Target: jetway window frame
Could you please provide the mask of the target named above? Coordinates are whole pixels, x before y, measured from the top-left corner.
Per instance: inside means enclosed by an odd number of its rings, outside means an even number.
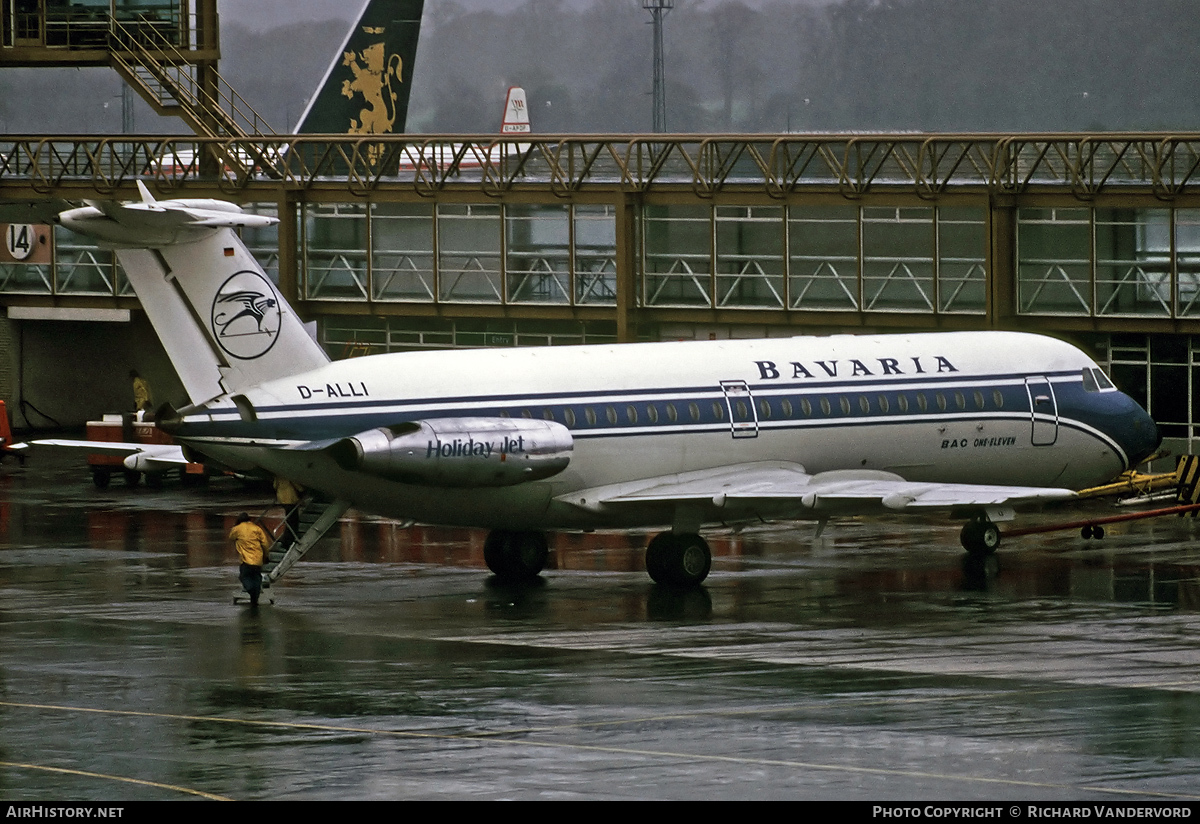
[[[501,203],[439,203],[436,208],[437,298],[438,303],[474,303],[505,304],[504,273],[505,248],[503,227],[504,219]]]
[[[713,216],[714,277],[713,282],[714,300],[718,308],[758,308],[781,309],[787,307],[786,270],[786,214],[784,206],[766,205],[715,205]]]
[[[652,308],[769,309],[895,313],[984,315],[987,311],[987,213],[985,205],[864,205],[828,202],[751,205],[655,203],[645,203],[641,213],[641,305]],[[757,288],[750,297],[734,295],[735,288],[752,281]],[[739,245],[738,239],[754,231],[758,242]]]
[[[570,304],[573,292],[571,281],[571,251],[574,233],[570,207],[566,204],[507,204],[504,209],[505,275],[506,302],[517,304]]]
[[[980,315],[987,313],[988,260],[987,255],[989,232],[987,208],[983,205],[962,205],[940,204],[935,209],[936,288],[938,313],[945,314]]]
[[[860,274],[861,226],[858,207],[850,204],[826,205],[793,204],[789,206],[787,219],[788,269],[788,306],[792,309],[841,310],[857,311],[861,305]]]
[[[301,293],[307,300],[346,301],[368,300],[368,262],[370,245],[368,213],[366,203],[306,203],[300,214],[300,229],[303,272]]]
[[[54,295],[65,295],[112,296],[120,294],[115,255],[110,251],[102,249],[60,226],[54,228]]]
[[[936,229],[934,206],[862,206],[859,210],[861,247],[862,306],[865,311],[899,311],[923,313],[934,313],[937,302],[935,291]]]
[[[571,205],[572,225],[571,254],[574,303],[578,305],[616,306],[617,301],[617,241],[616,234],[617,206],[610,203],[585,204],[581,203]]]
[[[712,308],[714,291],[713,276],[714,236],[712,207],[707,204],[666,204],[646,203],[641,206],[641,282],[640,297],[642,306],[656,307]]]
[[[298,213],[302,299],[394,304],[616,306],[616,205],[611,203],[542,203],[374,201],[354,204],[331,202],[300,203]],[[353,242],[336,241],[349,236]]]
[[[1175,208],[1172,223],[1172,243],[1171,260],[1176,281],[1175,296],[1178,317],[1200,317],[1200,208]]]
[[[371,241],[369,278],[371,299],[378,302],[433,302],[437,294],[434,208],[432,204],[392,203],[371,203],[370,214],[370,235]]]
[[[1017,209],[1017,311],[1019,315],[1104,318],[1165,319],[1200,318],[1200,209],[1169,206],[1112,206],[1104,204],[1080,206],[1076,204],[1023,206]]]

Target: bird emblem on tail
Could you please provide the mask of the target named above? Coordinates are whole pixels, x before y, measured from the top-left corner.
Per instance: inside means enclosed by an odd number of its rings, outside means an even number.
[[[269,350],[277,338],[281,323],[280,303],[270,283],[260,275],[245,269],[228,278],[214,296],[211,317],[211,328],[216,341],[225,352],[238,359],[247,360],[259,357]]]

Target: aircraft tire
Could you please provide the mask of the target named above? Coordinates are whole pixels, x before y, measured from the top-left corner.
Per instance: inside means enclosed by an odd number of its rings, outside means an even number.
[[[655,536],[647,546],[646,557],[646,569],[652,580],[661,585],[682,588],[696,587],[706,578],[711,568],[711,549],[699,534],[675,534],[667,532]]]
[[[488,568],[499,578],[506,581],[527,581],[536,578],[545,566],[548,556],[548,545],[545,535],[541,532],[494,530],[485,538],[484,555]]]
[[[92,469],[92,479],[94,484],[97,489],[105,489],[109,486],[111,479],[111,471],[106,468],[97,467]]]
[[[123,474],[125,485],[129,488],[136,488],[139,484],[141,480],[141,474],[138,470],[124,469]]]
[[[971,520],[965,524],[960,534],[960,543],[968,553],[975,555],[989,555],[995,552],[999,545],[1001,537],[997,526],[989,520]]]

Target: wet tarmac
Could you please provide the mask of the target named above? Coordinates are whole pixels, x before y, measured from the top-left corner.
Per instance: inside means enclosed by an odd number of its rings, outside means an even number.
[[[641,571],[646,534],[557,535],[550,569],[534,587],[497,586],[482,564],[482,532],[402,526],[362,515],[348,518],[273,590],[277,603],[254,611],[233,603],[236,565],[224,537],[240,510],[262,511],[270,498],[229,478],[200,489],[94,489],[75,459],[38,455],[27,468],[0,466],[0,798],[8,800],[271,799],[529,799],[1196,800],[1200,789],[1200,523],[1179,517],[1119,525],[1101,542],[1063,533],[1012,538],[1002,549],[1000,570],[963,570],[955,525],[931,520],[834,522],[820,539],[813,524],[771,525],[710,536],[717,557],[704,588],[684,595],[660,590]]]

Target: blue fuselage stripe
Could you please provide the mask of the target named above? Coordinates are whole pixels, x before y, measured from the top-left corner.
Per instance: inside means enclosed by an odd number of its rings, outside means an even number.
[[[720,386],[550,393],[480,397],[459,396],[415,401],[385,399],[291,404],[256,408],[257,422],[247,423],[231,411],[213,420],[188,417],[178,432],[179,437],[203,439],[248,438],[287,441],[317,441],[350,436],[378,427],[431,418],[494,417],[549,419],[566,425],[576,439],[731,431],[736,428],[776,431],[919,423],[933,420],[950,422],[986,419],[1032,424],[1031,402],[1024,375],[1005,374],[970,378],[939,376],[821,384],[763,382],[748,386],[749,394],[726,396]],[[1037,420],[1092,435],[1125,457],[1117,436],[1124,411],[1118,392],[1087,392],[1080,382],[1061,380],[1079,372],[1045,374],[1053,385],[1054,407],[1037,410]]]

